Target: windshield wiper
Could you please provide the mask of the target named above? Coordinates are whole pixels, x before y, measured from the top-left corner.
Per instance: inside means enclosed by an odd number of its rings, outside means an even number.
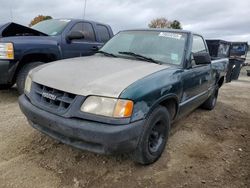
[[[161,64],[162,64],[162,63],[152,58],[141,55],[133,52],[119,52],[119,54],[129,55],[135,57],[139,59],[142,59],[152,63]]]
[[[117,56],[111,53],[110,53],[103,51],[100,50],[95,53],[100,53],[105,55],[108,56],[113,57],[117,57]]]

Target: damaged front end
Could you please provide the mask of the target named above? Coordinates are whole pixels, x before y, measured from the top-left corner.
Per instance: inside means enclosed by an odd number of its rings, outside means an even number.
[[[12,22],[10,22],[3,25],[0,25],[0,38],[6,37],[21,36],[49,36],[46,34],[41,32],[25,26]]]

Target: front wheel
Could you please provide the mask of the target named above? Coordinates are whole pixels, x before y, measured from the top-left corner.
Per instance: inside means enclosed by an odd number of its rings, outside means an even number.
[[[25,81],[27,76],[29,72],[29,71],[38,66],[43,64],[45,63],[39,62],[32,62],[34,63],[30,63],[25,65],[20,69],[18,73],[16,82],[18,91],[20,95],[23,94],[25,85]]]
[[[6,90],[11,88],[14,84],[0,84],[0,90]]]
[[[139,142],[136,149],[133,154],[133,157],[134,161],[140,164],[147,165],[152,163],[158,160],[165,148],[166,143],[168,138],[170,127],[170,116],[167,109],[164,107],[160,106],[154,110],[145,121],[144,130],[139,140]]]

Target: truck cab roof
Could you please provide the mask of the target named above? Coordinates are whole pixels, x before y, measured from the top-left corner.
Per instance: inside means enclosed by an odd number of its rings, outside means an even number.
[[[180,33],[195,34],[197,34],[187,30],[173,29],[159,28],[152,28],[148,29],[148,28],[146,29],[136,29],[122,30],[125,31],[150,31],[165,32],[169,32]]]
[[[91,20],[84,19],[70,18],[57,18],[52,20],[69,20],[71,22],[86,22],[98,24],[104,25],[108,25],[107,24],[95,21]]]

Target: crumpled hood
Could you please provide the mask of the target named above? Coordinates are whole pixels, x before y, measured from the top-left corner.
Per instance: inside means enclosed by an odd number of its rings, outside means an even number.
[[[10,22],[3,25],[0,25],[0,38],[3,37],[23,36],[49,36],[46,34],[41,32],[25,26],[12,22]]]
[[[76,94],[85,96],[92,95],[96,95],[112,97],[119,97],[122,91],[130,85],[138,80],[155,72],[168,68],[168,65],[160,65],[148,62],[133,60],[118,58],[107,57],[100,55],[95,55],[88,57],[84,57],[62,60],[38,67],[32,71],[31,76],[33,81],[40,84],[56,89]]]

